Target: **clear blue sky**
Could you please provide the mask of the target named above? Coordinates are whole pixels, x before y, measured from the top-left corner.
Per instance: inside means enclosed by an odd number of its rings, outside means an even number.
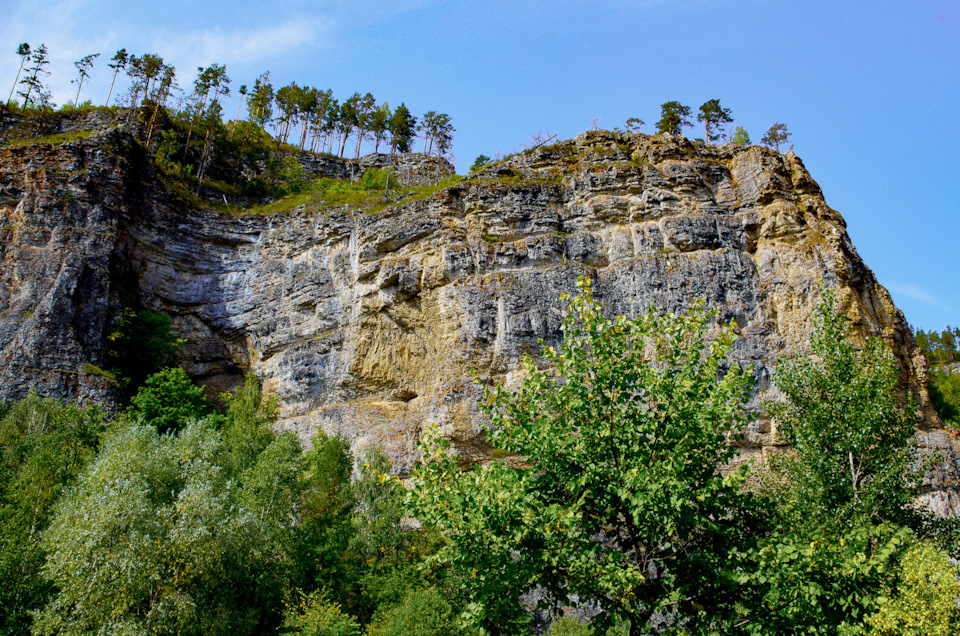
[[[456,128],[454,148],[458,170],[463,173],[478,154],[511,153],[538,131],[551,130],[568,139],[591,127],[620,127],[629,116],[642,118],[649,133],[663,101],[678,100],[695,110],[707,99],[719,98],[756,142],[774,121],[787,122],[796,151],[821,186],[830,205],[842,213],[858,251],[913,325],[930,329],[960,323],[960,0],[805,0],[613,0],[571,1],[359,0],[332,3],[318,0],[120,2],[116,0],[0,0],[0,100],[6,97],[17,71],[17,43],[47,44],[52,59],[50,84],[57,104],[73,99],[73,62],[88,53],[103,53],[81,98],[102,103],[110,80],[106,62],[120,46],[135,54],[154,52],[176,66],[181,86],[191,86],[197,66],[225,63],[235,88],[270,69],[277,87],[292,81],[333,91],[340,100],[359,90],[396,106],[403,100],[416,116],[429,109],[449,113]],[[232,118],[237,105],[236,92],[224,111]]]

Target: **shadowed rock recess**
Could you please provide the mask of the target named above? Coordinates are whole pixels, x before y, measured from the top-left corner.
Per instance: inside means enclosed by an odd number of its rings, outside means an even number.
[[[515,382],[519,360],[539,352],[538,338],[557,344],[564,304],[560,293],[573,294],[579,273],[593,277],[595,294],[611,313],[632,317],[650,306],[679,313],[702,297],[722,321],[737,320],[740,336],[732,352],[735,364],[752,364],[758,385],[753,405],[776,396],[770,381],[778,355],[807,350],[820,279],[835,290],[855,336],[880,335],[900,360],[904,389],[916,395],[926,415],[917,439],[925,452],[939,450],[944,461],[928,478],[926,498],[942,514],[960,509],[955,491],[959,448],[930,406],[925,363],[900,312],[854,250],[840,215],[830,208],[798,157],[758,147],[711,146],[672,136],[620,135],[594,130],[566,142],[512,156],[428,198],[371,211],[342,207],[321,212],[239,216],[192,209],[165,190],[140,146],[122,132],[106,130],[75,141],[0,148],[0,250],[0,399],[20,398],[30,389],[80,402],[114,400],[114,387],[95,367],[106,366],[104,338],[124,305],[170,313],[176,334],[189,340],[178,361],[194,378],[218,392],[235,386],[250,369],[281,402],[279,426],[309,440],[317,429],[347,435],[356,451],[380,443],[403,475],[418,458],[417,442],[426,426],[435,421],[465,460],[485,460],[490,452],[476,405],[475,371],[483,380]],[[781,446],[773,422],[757,418],[736,442],[746,458]],[[406,164],[432,178],[440,169],[421,157]]]

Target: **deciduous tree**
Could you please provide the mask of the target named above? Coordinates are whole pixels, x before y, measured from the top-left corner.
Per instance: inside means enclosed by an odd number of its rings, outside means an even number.
[[[621,620],[629,624],[631,636],[652,631],[655,615],[662,630],[705,631],[734,604],[733,566],[729,556],[746,542],[751,518],[750,496],[741,491],[742,471],[723,477],[719,470],[735,453],[725,438],[743,425],[750,378],[726,360],[734,338],[733,325],[715,327],[712,316],[698,308],[682,316],[659,316],[650,311],[633,320],[604,317],[602,307],[591,297],[588,279],[563,320],[563,345],[543,348],[544,367],[527,358],[523,365],[524,379],[514,393],[501,386],[485,393],[482,408],[490,418],[493,444],[507,458],[466,471],[433,440],[416,475],[410,499],[416,518],[438,527],[450,541],[436,557],[464,578],[471,620],[493,634],[518,632],[524,614],[519,595],[538,587],[542,605],[589,604],[601,611],[593,622],[601,630]]]

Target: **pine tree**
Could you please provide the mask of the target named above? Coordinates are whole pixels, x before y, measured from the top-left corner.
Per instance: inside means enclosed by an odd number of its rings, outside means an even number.
[[[18,84],[23,67],[31,53],[31,49],[29,43],[21,43],[17,49],[17,53],[21,58],[21,63],[16,76],[15,81],[11,89],[7,102],[9,104],[13,98],[13,94]]]
[[[761,139],[761,143],[769,147],[773,147],[778,153],[780,144],[785,143],[791,135],[787,130],[787,125],[778,122],[771,126]]]
[[[127,53],[125,48],[121,48],[112,59],[112,63],[107,64],[110,68],[114,69],[114,74],[105,104],[105,106],[109,106],[110,99],[112,95],[113,90],[118,74],[128,66],[130,56]]]
[[[411,144],[417,125],[417,118],[413,116],[403,102],[389,119],[389,130],[391,134],[391,155],[397,151],[404,152],[410,152]]]
[[[25,89],[17,93],[24,98],[23,111],[32,103],[39,105],[46,105],[49,100],[49,94],[41,78],[51,74],[45,68],[49,63],[47,57],[48,51],[44,43],[38,48],[32,51],[30,57],[32,64],[27,71],[27,76],[20,83]]]
[[[78,79],[73,81],[78,84],[78,88],[74,103],[74,107],[79,107],[79,98],[83,83],[85,78],[89,77],[89,72],[93,65],[95,59],[99,57],[101,53],[96,53],[94,54],[86,55],[76,62],[74,64],[78,71],[79,75]]]
[[[701,105],[696,119],[704,124],[705,136],[705,141],[712,142],[719,140],[722,135],[724,125],[733,122],[730,109],[721,107],[718,99],[712,99]]]
[[[681,104],[676,101],[669,101],[661,105],[661,118],[657,123],[657,134],[661,134],[668,133],[674,135],[681,135],[683,127],[691,127],[692,123],[688,120],[691,114],[690,108]]]

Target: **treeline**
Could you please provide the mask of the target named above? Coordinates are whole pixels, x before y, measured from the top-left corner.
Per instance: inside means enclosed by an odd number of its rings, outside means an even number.
[[[947,424],[955,428],[960,428],[960,369],[957,365],[960,361],[960,329],[947,326],[943,331],[915,329],[914,334],[916,344],[922,349],[930,367],[930,389],[931,399],[936,410]]]
[[[245,105],[248,120],[262,128],[272,124],[274,137],[286,144],[292,139],[300,150],[323,151],[343,157],[350,141],[355,156],[359,158],[363,142],[372,143],[374,153],[384,144],[393,152],[412,152],[414,139],[423,138],[423,153],[444,157],[450,154],[454,131],[448,114],[428,110],[418,120],[403,103],[393,109],[386,101],[379,102],[369,93],[356,93],[340,101],[331,91],[291,83],[275,88],[267,71],[257,78],[251,88],[244,84],[237,91],[241,98],[234,120],[238,121]],[[146,136],[148,145],[154,138],[156,124],[162,111],[169,111],[190,124],[187,145],[195,128],[215,129],[214,122],[222,124],[224,117],[222,100],[231,94],[232,81],[224,65],[215,64],[199,69],[187,90],[181,87],[176,69],[157,54],[132,55],[122,48],[106,63],[112,79],[104,105],[108,107],[119,77],[126,76],[130,85],[116,97],[116,104],[136,112],[139,106],[147,107],[149,114]],[[28,43],[21,43],[16,51],[21,60],[7,103],[25,109],[50,109],[55,106],[46,83],[49,52],[45,44],[33,49]],[[84,83],[91,75],[100,54],[95,52],[75,62],[78,75],[72,82],[77,85],[76,97],[65,108],[76,109],[82,106],[80,99]]]
[[[719,99],[711,99],[701,105],[696,115],[696,121],[703,125],[704,135],[703,139],[709,143],[726,142],[730,141],[743,147],[751,143],[749,135],[743,127],[738,126],[731,133],[727,127],[734,122],[731,110],[722,106]],[[684,128],[693,128],[691,108],[676,101],[669,101],[661,104],[661,115],[655,126],[655,133],[681,135]],[[779,151],[780,145],[786,143],[790,136],[786,125],[778,122],[772,125],[761,139],[761,143]],[[639,132],[645,122],[637,118],[629,118],[625,123],[625,127],[628,132]]]
[[[666,634],[918,634],[947,636],[958,631],[957,520],[937,520],[915,506],[922,478],[912,437],[918,416],[897,397],[897,363],[879,338],[857,347],[845,337],[847,325],[828,291],[815,315],[814,356],[781,359],[775,380],[784,400],[766,406],[793,451],[724,474],[736,452],[728,443],[749,421],[750,372],[727,364],[735,326],[715,328],[714,317],[697,306],[685,315],[606,319],[585,279],[564,320],[562,346],[543,350],[550,372],[526,361],[526,376],[516,391],[490,387],[479,404],[490,419],[495,461],[465,470],[434,432],[428,432],[408,491],[390,472],[390,461],[375,447],[356,459],[344,438],[317,433],[308,450],[293,433],[275,433],[276,406],[252,376],[217,409],[179,368],[158,368],[179,344],[163,315],[128,312],[112,337],[110,374],[130,397],[130,408],[110,422],[97,408],[83,409],[33,395],[4,409],[0,425],[0,634],[273,634],[343,636],[549,633],[555,636]],[[587,612],[559,617],[571,605]]]

